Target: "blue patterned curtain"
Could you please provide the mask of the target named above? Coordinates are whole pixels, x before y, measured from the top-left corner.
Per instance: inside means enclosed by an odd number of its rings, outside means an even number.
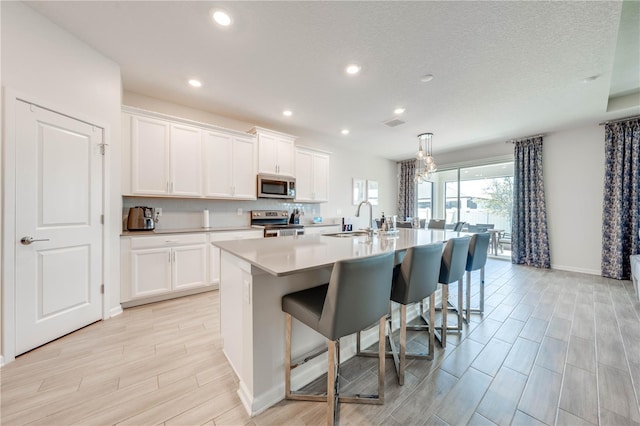
[[[630,279],[630,255],[640,254],[640,238],[638,234],[640,229],[640,118],[605,125],[605,172],[603,214],[602,260],[602,276],[620,279]]]
[[[415,180],[416,160],[407,160],[398,163],[399,167],[399,186],[397,212],[398,216],[404,220],[408,217],[413,217],[415,214]]]
[[[546,215],[542,160],[542,137],[533,138],[516,141],[514,153],[514,183],[513,206],[512,239],[512,264],[522,264],[543,268],[550,268],[550,259]]]

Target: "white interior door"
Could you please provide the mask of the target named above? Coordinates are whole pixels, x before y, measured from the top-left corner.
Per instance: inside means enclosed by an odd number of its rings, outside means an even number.
[[[102,317],[101,279],[102,275],[102,188],[103,158],[101,154],[103,130],[85,123],[18,100],[16,107],[16,244],[15,269],[16,355],[20,354],[98,320]]]

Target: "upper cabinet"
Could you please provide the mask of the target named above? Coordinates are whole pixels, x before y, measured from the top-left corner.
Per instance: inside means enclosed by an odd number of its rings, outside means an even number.
[[[170,158],[171,176],[169,188],[170,194],[182,196],[202,196],[202,133],[200,129],[183,125],[171,124],[170,151]]]
[[[299,147],[295,151],[296,202],[327,202],[329,198],[329,165],[330,155],[327,153]]]
[[[128,107],[123,110],[122,120],[123,148],[123,195],[168,196],[198,198],[210,198],[255,200],[257,193],[256,183],[257,165],[257,146],[256,137],[248,134],[150,112]],[[293,159],[289,163],[292,168]]]
[[[200,129],[153,118],[132,115],[130,119],[131,133],[131,194],[150,195],[202,196],[202,158],[201,135]]]
[[[257,191],[256,184],[256,142],[254,136],[239,136],[221,132],[205,131],[203,136],[205,171],[205,196],[207,197],[255,200]]]
[[[249,132],[257,136],[258,144],[258,173],[270,174],[288,176],[294,176],[295,137],[281,133],[265,129],[259,127],[255,127]]]

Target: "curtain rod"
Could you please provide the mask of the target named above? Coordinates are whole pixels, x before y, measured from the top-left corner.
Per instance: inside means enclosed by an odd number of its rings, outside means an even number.
[[[506,143],[514,143],[518,141],[539,137],[543,137],[547,135],[543,134],[535,134],[537,135],[533,135],[524,137],[517,139],[511,139],[504,142]]]
[[[631,116],[613,120],[606,121],[599,123],[600,126],[612,123],[615,123],[623,121],[635,119],[640,118],[640,115],[633,115],[635,116]]]

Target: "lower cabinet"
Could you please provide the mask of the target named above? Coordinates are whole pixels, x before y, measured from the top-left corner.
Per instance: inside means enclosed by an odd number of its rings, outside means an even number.
[[[337,233],[341,231],[341,227],[338,223],[333,225],[313,226],[305,226],[304,230],[306,235],[321,234]]]
[[[233,231],[205,232],[190,234],[169,234],[149,236],[128,236],[121,238],[121,301],[123,308],[212,290],[218,288],[220,273],[220,250],[211,245],[211,241],[224,241],[240,239],[263,238],[263,229]]]
[[[254,229],[256,230],[238,231],[231,231],[213,232],[209,234],[209,242],[218,241],[225,241],[245,239],[263,238],[263,229]],[[210,283],[217,285],[220,281],[220,249],[210,244]]]
[[[143,303],[161,300],[181,295],[185,295],[187,290],[203,290],[212,285],[208,278],[208,260],[209,246],[206,233],[188,234],[142,237],[123,238],[121,242],[121,261],[122,268],[121,291],[121,302],[139,301]],[[132,302],[129,306],[136,304]]]

